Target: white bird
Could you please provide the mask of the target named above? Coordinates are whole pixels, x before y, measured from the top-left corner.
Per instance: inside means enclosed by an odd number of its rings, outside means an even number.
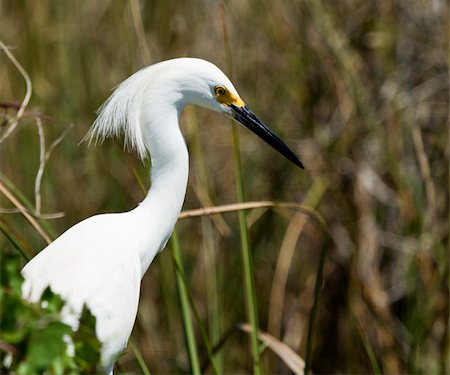
[[[112,373],[115,361],[126,346],[132,331],[138,308],[141,279],[155,257],[165,246],[173,230],[184,201],[188,176],[188,151],[178,123],[179,117],[184,107],[189,104],[199,105],[230,116],[250,129],[295,164],[302,168],[302,164],[294,153],[247,107],[226,75],[212,63],[197,58],[179,58],[158,63],[139,71],[120,84],[99,111],[99,115],[86,138],[101,140],[124,132],[126,143],[135,149],[141,158],[151,155],[151,187],[145,199],[134,209],[128,212],[97,215],[84,220],[70,228],[44,249],[22,269],[24,279],[23,296],[30,301],[38,301],[44,289],[50,286],[53,292],[62,296],[66,302],[63,312],[63,320],[76,330],[82,306],[86,304],[96,318],[96,333],[102,345],[101,362],[107,373]]]

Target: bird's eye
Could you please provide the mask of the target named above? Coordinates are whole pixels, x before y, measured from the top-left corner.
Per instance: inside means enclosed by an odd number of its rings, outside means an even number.
[[[226,91],[225,87],[221,86],[216,86],[214,89],[216,96],[221,96],[225,94],[226,92]]]

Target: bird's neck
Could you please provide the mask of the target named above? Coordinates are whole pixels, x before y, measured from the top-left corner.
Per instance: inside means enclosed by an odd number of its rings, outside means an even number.
[[[187,148],[183,137],[179,129],[178,120],[181,108],[174,106],[168,106],[157,111],[152,110],[144,111],[141,117],[146,147],[150,150],[152,163],[151,174],[151,187],[145,199],[136,209],[140,221],[139,226],[144,230],[140,236],[141,248],[140,252],[142,276],[149,266],[156,254],[163,249],[172,232],[183,204],[187,186],[189,162]]]

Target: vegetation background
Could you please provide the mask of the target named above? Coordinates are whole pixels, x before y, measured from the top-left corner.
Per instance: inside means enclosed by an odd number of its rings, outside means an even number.
[[[235,86],[249,106],[294,149],[307,168],[301,172],[245,129],[238,129],[246,200],[302,203],[307,212],[279,206],[247,210],[260,329],[285,343],[303,358],[307,357],[308,333],[317,276],[324,273],[313,338],[311,368],[314,373],[449,373],[448,323],[449,319],[449,147],[448,4],[445,0],[422,1],[405,0],[365,1],[275,0],[185,1],[39,0],[35,1],[0,0],[0,38],[28,74],[33,94],[13,133],[3,137],[14,122],[26,92],[25,81],[4,50],[0,51],[1,157],[2,186],[25,206],[48,237],[54,238],[80,220],[97,213],[131,210],[144,196],[136,177],[148,185],[149,162],[141,163],[133,153],[124,153],[121,141],[112,140],[96,148],[80,142],[95,118],[95,112],[115,86],[138,69],[158,61],[181,56],[197,56],[213,62],[234,78]],[[177,230],[187,283],[211,344],[217,343],[237,322],[247,322],[238,215],[234,212],[179,221]],[[119,361],[119,372],[140,373],[138,351],[152,373],[189,372],[189,361],[170,248],[159,255],[142,281],[141,301],[132,340],[136,350],[127,350]],[[182,119],[182,129],[191,154],[189,185],[184,209],[237,203],[231,124],[225,117],[201,109],[187,108]],[[13,240],[30,258],[47,244],[4,193],[1,197],[1,248],[4,263],[17,252]],[[227,339],[215,356],[217,369],[226,373],[247,373],[253,371],[248,334],[237,329]],[[262,354],[264,372],[289,373],[289,368],[268,348]],[[47,151],[62,134],[66,134],[47,159],[40,189],[35,187],[42,154],[43,130]],[[326,242],[310,212],[315,212],[325,221],[331,241]],[[206,357],[197,322],[193,320],[200,358]],[[327,250],[323,267],[319,267],[323,251]],[[43,214],[64,212],[52,219]]]

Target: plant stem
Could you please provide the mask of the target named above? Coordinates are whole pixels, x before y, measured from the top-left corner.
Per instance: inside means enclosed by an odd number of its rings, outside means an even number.
[[[244,276],[245,291],[247,306],[247,314],[252,330],[250,335],[253,360],[253,368],[254,374],[262,374],[261,370],[259,344],[257,334],[259,329],[257,303],[255,289],[253,262],[246,220],[246,211],[240,209],[239,214],[239,221],[241,245]],[[236,126],[233,124],[232,134],[233,138],[233,153],[238,201],[243,203],[245,200],[239,145],[239,140]]]
[[[330,235],[326,235],[321,251],[320,256],[317,273],[316,281],[314,291],[314,295],[313,306],[312,304],[310,315],[308,327],[307,346],[307,350],[305,362],[305,369],[304,374],[307,375],[311,371],[312,354],[314,333],[317,316],[318,307],[320,296],[323,280],[323,273],[327,251],[331,240]]]
[[[181,306],[183,322],[187,347],[191,366],[191,373],[195,375],[200,375],[200,365],[194,332],[189,304],[189,299],[187,289],[181,274],[181,270],[175,267],[176,278],[180,303]],[[181,266],[181,252],[179,240],[176,228],[173,232],[171,239],[172,254],[177,266]]]
[[[258,375],[262,373],[260,358],[260,354],[258,338],[257,334],[259,329],[257,303],[255,290],[254,273],[253,263],[247,226],[246,221],[246,212],[240,209],[239,216],[240,234],[243,266],[247,313],[248,319],[252,328],[250,336],[253,361],[253,373]],[[238,202],[245,202],[245,197],[242,168],[240,154],[238,130],[235,123],[232,120],[232,133],[233,155],[237,194]],[[229,74],[233,78],[231,51],[225,17],[225,3],[222,1],[221,14],[225,49],[227,56],[227,62]]]
[[[222,295],[219,286],[221,280],[220,273],[221,262],[216,261],[218,260],[213,224],[211,218],[201,217],[201,225],[203,237],[203,246],[205,265],[206,291],[207,295],[208,311],[209,333],[211,342],[218,342],[222,336],[223,324],[221,297]],[[211,195],[208,179],[208,174],[205,159],[201,145],[198,120],[195,109],[193,107],[190,112],[190,123],[193,129],[192,146],[192,154],[195,155],[195,159],[198,166],[196,169],[196,178],[198,181],[198,185],[203,187],[209,196]],[[218,352],[213,359],[211,351],[212,364],[220,375],[224,372],[224,356],[223,352]]]
[[[150,371],[146,365],[141,353],[137,347],[134,343],[132,339],[129,340],[129,345],[139,365],[141,370],[144,375],[151,375]]]

